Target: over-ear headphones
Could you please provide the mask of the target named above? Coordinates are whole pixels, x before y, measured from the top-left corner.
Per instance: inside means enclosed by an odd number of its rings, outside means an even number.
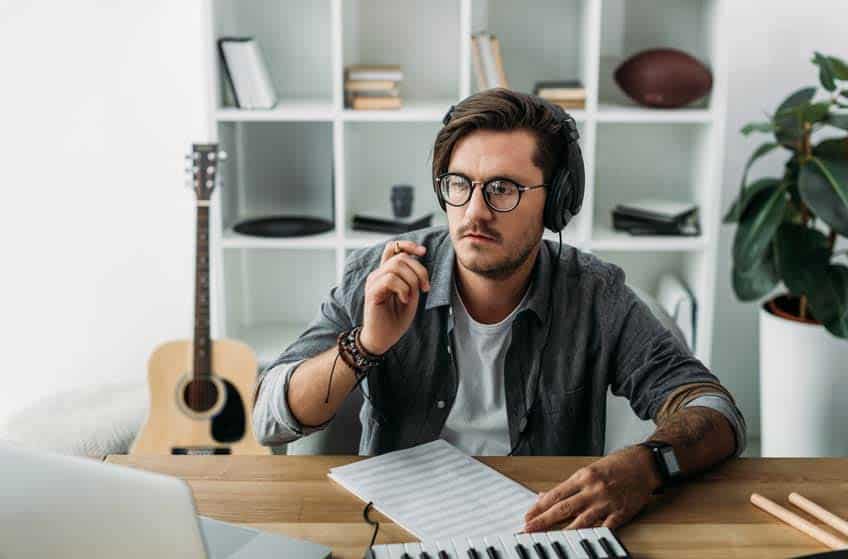
[[[561,107],[543,99],[535,100],[543,104],[556,115],[567,146],[567,151],[565,165],[557,169],[549,185],[543,216],[543,222],[544,226],[555,233],[560,232],[581,209],[584,195],[585,183],[585,175],[582,154],[578,143],[579,135],[575,120]],[[442,119],[444,127],[448,124],[452,118],[456,106],[452,105]],[[445,211],[446,205],[439,188],[434,184],[434,188],[441,208]]]

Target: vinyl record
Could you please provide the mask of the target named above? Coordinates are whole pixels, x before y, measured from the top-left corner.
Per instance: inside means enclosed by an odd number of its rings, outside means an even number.
[[[332,222],[325,219],[305,216],[273,216],[242,221],[234,226],[235,232],[246,235],[272,238],[302,236],[314,235],[332,230],[334,226]]]

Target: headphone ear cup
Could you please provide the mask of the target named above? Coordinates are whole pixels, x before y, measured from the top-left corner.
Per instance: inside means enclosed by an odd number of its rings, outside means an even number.
[[[567,224],[571,217],[568,211],[569,206],[570,190],[569,178],[570,174],[569,170],[563,169],[558,172],[554,178],[545,203],[543,222],[545,227],[556,233],[562,230]]]
[[[571,142],[568,148],[568,166],[572,171],[568,178],[569,185],[569,199],[566,208],[572,216],[576,215],[581,210],[584,197],[585,187],[585,173],[582,152],[577,142]]]

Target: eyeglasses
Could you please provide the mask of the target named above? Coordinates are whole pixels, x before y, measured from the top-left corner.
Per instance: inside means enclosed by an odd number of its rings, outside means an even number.
[[[524,186],[508,179],[496,177],[485,182],[479,181],[472,181],[466,176],[456,173],[443,173],[436,178],[437,185],[446,204],[457,207],[465,205],[472,197],[474,185],[481,185],[485,203],[493,210],[499,212],[509,212],[516,208],[520,201],[522,192],[548,186],[546,183],[534,186]]]

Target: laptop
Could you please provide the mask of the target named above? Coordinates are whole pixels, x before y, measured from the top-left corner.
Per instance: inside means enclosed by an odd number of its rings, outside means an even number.
[[[275,557],[297,557],[323,559],[330,557],[331,550],[325,546],[197,516],[191,491],[187,483],[177,478],[87,459],[30,450],[0,442],[0,559],[36,558],[116,558],[244,559]]]

